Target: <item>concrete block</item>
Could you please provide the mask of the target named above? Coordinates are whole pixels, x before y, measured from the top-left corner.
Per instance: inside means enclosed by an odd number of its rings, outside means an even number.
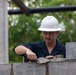
[[[64,62],[52,62],[48,64],[48,71],[49,69],[48,73],[49,71],[49,75],[76,75],[76,62],[72,61],[66,61]]]
[[[46,73],[46,69],[45,65],[35,64],[37,63],[32,62],[30,63],[14,63],[13,66],[13,71],[14,75],[45,75]]]
[[[8,64],[9,57],[7,56],[9,56],[8,53],[9,55],[8,50],[8,15],[7,4],[8,4],[7,0],[0,0],[0,64],[4,64],[2,63]]]
[[[0,75],[10,75],[11,73],[11,65],[9,64],[0,64]]]
[[[76,59],[76,42],[67,42],[66,45],[66,59]]]

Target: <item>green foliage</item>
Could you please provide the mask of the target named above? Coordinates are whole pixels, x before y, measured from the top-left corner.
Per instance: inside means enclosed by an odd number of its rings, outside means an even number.
[[[76,14],[75,10],[74,12],[68,11],[70,12],[53,12],[55,13],[50,12],[46,13],[47,12],[36,14],[32,14],[29,16],[23,15],[25,14],[21,15],[13,15],[8,17],[9,23],[9,52],[10,50],[9,55],[10,62],[19,62],[23,61],[22,57],[20,57],[14,54],[13,51],[14,46],[20,44],[29,42],[40,41],[42,40],[42,37],[39,31],[37,30],[40,24],[41,19],[45,16],[48,15],[53,15],[58,18],[59,22],[61,23],[61,22],[63,23],[65,27],[65,31],[64,32],[60,32],[59,37],[58,35],[58,39],[64,44],[67,42],[74,41],[76,41],[75,36],[76,38],[75,32],[76,34],[76,25],[75,27],[76,23]],[[76,5],[76,0],[22,0],[25,4],[27,1],[28,5],[26,5],[30,8],[31,8],[35,7],[33,8],[48,7],[59,6],[63,6],[68,5],[66,6],[71,5]],[[12,2],[12,8],[16,6],[15,5],[14,6]]]

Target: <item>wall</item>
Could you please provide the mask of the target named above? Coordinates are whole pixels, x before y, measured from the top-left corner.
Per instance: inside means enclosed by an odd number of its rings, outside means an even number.
[[[33,62],[25,63],[20,63],[6,64],[0,64],[0,75],[76,75],[76,60],[74,60],[68,59],[70,60],[58,61],[52,61],[48,63],[44,64],[38,64]]]

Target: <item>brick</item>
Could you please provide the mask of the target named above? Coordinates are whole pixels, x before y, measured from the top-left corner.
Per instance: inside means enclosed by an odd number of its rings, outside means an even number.
[[[41,65],[36,63],[30,62],[32,63],[14,63],[13,66],[13,71],[14,75],[45,75],[46,73],[46,69],[45,65]]]
[[[66,59],[76,59],[76,42],[67,42],[66,45]]]
[[[70,60],[63,62],[52,62],[48,64],[48,71],[49,69],[48,73],[49,71],[49,75],[76,75],[76,62],[72,61],[68,61]]]
[[[0,64],[0,75],[10,75],[11,73],[11,65],[9,64]]]

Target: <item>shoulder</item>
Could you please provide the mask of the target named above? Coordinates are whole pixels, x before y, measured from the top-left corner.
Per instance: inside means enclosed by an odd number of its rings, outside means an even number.
[[[62,52],[65,52],[66,49],[64,44],[63,44],[58,41],[57,40],[56,49]]]
[[[65,45],[61,43],[58,41],[57,40],[56,50],[58,50],[60,54],[64,55],[65,58],[66,56],[66,49]]]
[[[57,47],[61,48],[65,48],[65,45],[61,43],[57,40]]]

